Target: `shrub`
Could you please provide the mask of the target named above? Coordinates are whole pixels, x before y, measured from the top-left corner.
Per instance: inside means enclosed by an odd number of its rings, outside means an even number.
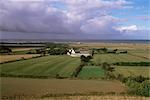
[[[138,95],[145,96],[150,96],[150,82],[149,81],[145,81],[141,83],[139,83],[133,80],[128,80],[126,83],[127,86],[129,87],[128,92],[130,94]]]
[[[146,96],[150,96],[150,82],[149,80],[148,82],[149,78],[145,78],[141,76],[133,77],[130,76],[130,77],[125,78],[124,76],[123,80],[125,80],[121,82],[124,82],[127,87],[128,85],[128,93],[134,95]]]
[[[122,82],[126,81],[125,80],[124,76],[122,74],[118,74],[116,78]]]
[[[111,71],[110,72],[114,71],[114,67],[111,67],[110,64],[106,63],[105,61],[102,65],[102,68],[107,71]]]
[[[144,96],[150,96],[150,82],[148,81],[144,81],[140,86],[138,90],[138,94]]]

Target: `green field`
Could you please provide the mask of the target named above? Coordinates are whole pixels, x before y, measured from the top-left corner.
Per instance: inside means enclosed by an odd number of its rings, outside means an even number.
[[[80,72],[78,77],[81,78],[85,79],[90,78],[100,78],[104,76],[105,74],[104,70],[99,66],[84,66],[81,72]]]
[[[23,76],[27,75],[38,76],[42,76],[55,77],[57,73],[58,74],[62,77],[70,77],[73,72],[78,65],[79,67],[80,61],[80,59],[78,58],[74,58],[67,56],[47,56],[43,57],[31,59],[21,61],[11,62],[13,63],[8,63],[0,65],[0,69],[2,74],[5,75],[17,75],[15,76],[20,75],[20,76],[24,75]]]
[[[144,77],[150,77],[150,73],[149,70],[150,72],[150,67],[146,66],[114,66],[115,68],[114,74],[117,75],[117,74],[121,74],[126,77],[131,76],[139,76],[140,75]]]
[[[150,60],[142,57],[140,57],[128,54],[95,54],[94,57],[93,61],[97,64],[99,64],[105,62],[111,63],[118,62],[138,62],[145,61],[145,62]]]

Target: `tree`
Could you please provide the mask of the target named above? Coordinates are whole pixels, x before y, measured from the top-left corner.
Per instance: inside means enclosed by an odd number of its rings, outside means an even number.
[[[80,61],[87,62],[87,60],[85,56],[83,55],[81,55],[80,59],[82,60]]]
[[[87,57],[83,55],[82,54],[80,58],[81,60],[81,61],[85,62],[89,62],[91,58],[92,60],[92,57],[91,56],[87,56]]]
[[[102,65],[102,68],[107,71],[111,71],[110,72],[114,71],[114,67],[111,67],[110,64],[106,63],[105,61]]]
[[[94,56],[94,51],[93,49],[91,53],[92,57]]]
[[[105,48],[102,48],[103,52],[106,53],[107,52],[107,48],[103,47]]]

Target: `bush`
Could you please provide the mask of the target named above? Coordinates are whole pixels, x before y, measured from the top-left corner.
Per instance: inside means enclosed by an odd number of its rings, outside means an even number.
[[[125,79],[123,75],[122,74],[118,74],[116,78],[122,82],[124,83],[125,81]]]
[[[111,79],[115,79],[116,78],[114,74],[112,72],[108,71],[106,73],[106,78]]]
[[[144,96],[150,96],[150,82],[148,81],[144,81],[140,86],[138,90],[138,94]]]
[[[122,79],[122,82],[125,83],[126,86],[128,86],[128,93],[134,95],[146,96],[150,96],[150,82],[149,80],[148,82],[149,78],[142,77],[142,76],[133,77],[129,76],[131,77],[128,77],[124,78],[126,77],[122,78],[122,76],[123,75],[118,75],[118,80],[120,76]]]
[[[106,63],[105,61],[102,65],[102,68],[107,71],[111,71],[110,72],[114,71],[114,67],[111,67],[110,64]]]
[[[133,80],[128,80],[126,83],[127,86],[129,87],[128,92],[130,94],[144,96],[150,96],[150,82],[149,81],[145,81],[141,83],[139,83]]]

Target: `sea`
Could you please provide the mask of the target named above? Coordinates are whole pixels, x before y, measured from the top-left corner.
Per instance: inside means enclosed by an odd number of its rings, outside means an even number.
[[[104,40],[90,39],[79,40],[75,39],[77,40],[73,40],[65,39],[67,40],[63,39],[2,39],[1,38],[0,43],[46,43],[50,42],[59,43],[71,43],[75,42],[82,43],[136,43],[145,44],[149,44],[150,42],[150,40]]]

